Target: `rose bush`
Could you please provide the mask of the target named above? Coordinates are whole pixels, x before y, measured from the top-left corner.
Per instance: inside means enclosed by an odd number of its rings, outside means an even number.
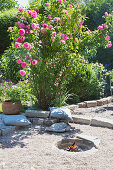
[[[67,90],[66,85],[71,78],[74,73],[76,63],[81,56],[90,57],[96,53],[96,49],[101,46],[110,47],[112,44],[106,36],[108,36],[107,31],[108,27],[105,23],[99,26],[97,30],[91,32],[84,24],[85,16],[81,15],[81,11],[78,6],[76,1],[68,0],[50,0],[49,2],[46,0],[42,0],[41,3],[31,3],[31,10],[24,11],[23,9],[19,9],[18,17],[18,21],[13,28],[9,30],[10,36],[13,40],[12,45],[15,48],[16,54],[18,57],[17,63],[22,65],[22,69],[19,73],[23,76],[25,76],[31,80],[32,86],[31,86],[38,101],[40,108],[46,109],[50,106],[60,106],[65,103],[60,102],[63,100],[63,102],[66,94],[67,94]],[[33,6],[36,9],[32,9]]]

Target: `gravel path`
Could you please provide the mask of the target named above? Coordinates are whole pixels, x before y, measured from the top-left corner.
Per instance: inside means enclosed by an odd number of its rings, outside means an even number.
[[[45,133],[45,126],[33,125],[28,128],[23,128],[19,129],[13,133],[9,134],[10,135],[0,137],[0,170],[113,170],[113,130],[106,128],[89,126],[89,125],[70,124],[72,127],[71,132],[61,133],[56,134],[50,133]],[[61,150],[56,147],[56,143],[62,139],[67,138],[72,138],[81,133],[86,135],[97,136],[101,141],[99,147],[96,152],[90,153],[73,153]],[[99,108],[95,108],[77,109],[75,114],[80,114],[91,115],[95,114],[101,117],[105,117],[113,119],[113,104],[109,104],[108,106],[100,107],[101,113],[100,110],[97,114],[94,110]],[[104,109],[108,109],[105,112]]]

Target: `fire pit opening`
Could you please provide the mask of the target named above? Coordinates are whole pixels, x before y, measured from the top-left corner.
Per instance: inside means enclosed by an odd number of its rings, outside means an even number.
[[[74,138],[76,139],[63,139],[57,143],[57,147],[60,149],[62,149],[66,151],[73,152],[81,152],[89,150],[93,148],[94,147],[95,147],[94,143],[91,141],[84,139]]]

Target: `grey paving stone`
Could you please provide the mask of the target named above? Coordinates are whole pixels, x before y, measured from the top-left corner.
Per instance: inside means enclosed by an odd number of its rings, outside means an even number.
[[[72,115],[73,121],[75,123],[88,124],[90,124],[91,120],[91,117],[78,115]]]
[[[47,126],[51,126],[52,124],[57,123],[57,119],[49,118],[45,119],[44,118],[43,124]]]
[[[48,118],[50,114],[50,111],[46,111],[34,110],[26,110],[25,114],[27,117],[31,117],[32,118],[34,117],[37,118],[35,117],[40,118]]]
[[[110,128],[113,128],[113,120],[99,117],[94,117],[91,121],[90,125],[98,126]]]

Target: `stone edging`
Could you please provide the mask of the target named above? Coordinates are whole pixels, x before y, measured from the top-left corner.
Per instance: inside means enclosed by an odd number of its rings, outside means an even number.
[[[111,103],[113,100],[113,98],[110,96],[108,97],[97,100],[89,101],[83,101],[85,102],[78,103],[78,107],[81,108],[87,108],[85,107],[89,108],[90,107],[103,106],[103,105]]]
[[[72,116],[74,124],[75,123],[86,124],[92,126],[96,126],[109,128],[113,129],[113,120],[99,117],[93,117],[93,118],[85,116],[73,115],[75,116]]]

